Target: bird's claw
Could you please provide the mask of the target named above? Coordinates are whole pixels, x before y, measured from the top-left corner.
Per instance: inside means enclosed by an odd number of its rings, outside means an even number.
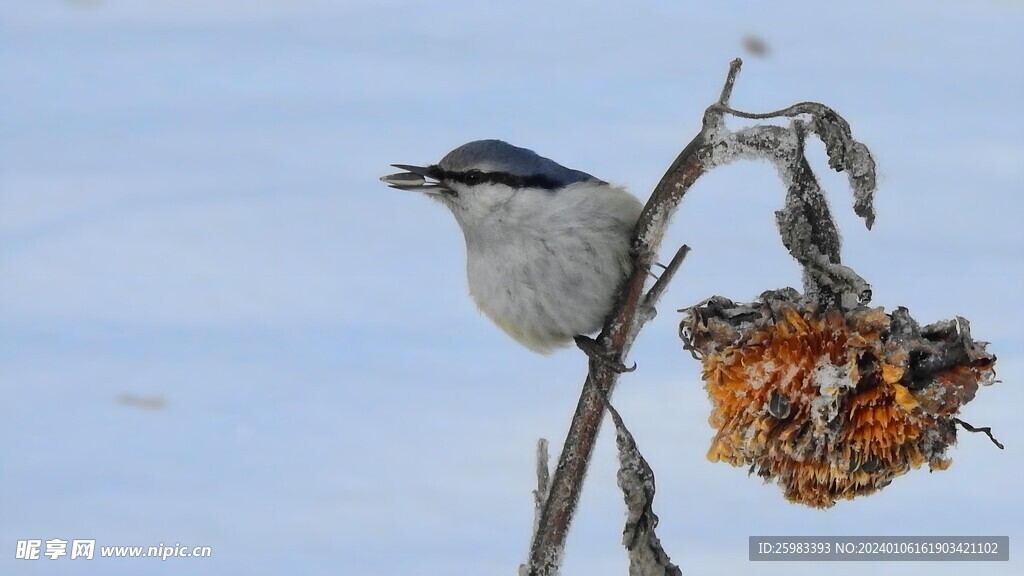
[[[616,359],[610,358],[606,351],[599,345],[595,339],[585,335],[576,335],[574,340],[578,348],[582,350],[590,359],[597,362],[606,368],[617,374],[627,373],[635,371],[637,367],[635,361],[632,367],[628,367]]]

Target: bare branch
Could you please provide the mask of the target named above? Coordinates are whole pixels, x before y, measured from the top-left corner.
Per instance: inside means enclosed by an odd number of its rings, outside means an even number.
[[[520,571],[537,576],[556,575],[562,559],[565,540],[578,500],[604,414],[606,398],[610,398],[620,372],[611,367],[622,365],[641,327],[655,315],[649,311],[663,293],[671,274],[645,294],[646,281],[671,219],[683,196],[702,174],[738,159],[769,159],[778,169],[788,188],[786,208],[779,214],[779,224],[795,230],[784,234],[783,241],[794,257],[812,271],[805,276],[805,288],[823,302],[860,301],[871,296],[866,282],[839,262],[840,239],[828,212],[828,205],[803,155],[803,137],[808,130],[824,139],[832,168],[848,171],[855,190],[855,209],[870,225],[873,218],[874,164],[865,146],[851,139],[848,124],[828,108],[816,103],[802,103],[766,117],[810,115],[809,123],[794,121],[789,127],[758,126],[733,133],[724,127],[725,114],[754,117],[727,107],[742,63],[738,58],[732,62],[718,102],[705,111],[702,128],[671,164],[646,204],[633,233],[633,273],[623,282],[616,305],[594,346],[603,353],[603,361],[592,353],[588,373],[531,545],[528,562]],[[675,259],[681,261],[686,252],[682,248]]]
[[[742,65],[742,60],[736,57],[730,64],[730,68],[718,102],[719,105],[724,106],[728,106],[730,101],[735,82]]]
[[[565,540],[576,507],[604,413],[604,398],[610,395],[619,374],[608,365],[593,358],[557,467],[553,475],[551,489],[530,549],[527,572],[534,576],[556,575],[562,559]],[[639,313],[647,277],[671,216],[686,190],[707,170],[702,158],[710,149],[702,132],[681,152],[655,190],[641,215],[634,233],[634,271],[623,285],[615,310],[597,340],[612,361],[622,362],[647,315]]]
[[[706,113],[705,127],[679,154],[656,187],[638,220],[633,239],[633,273],[624,281],[614,310],[597,340],[610,360],[621,364],[642,325],[651,315],[640,313],[646,281],[671,217],[683,196],[696,180],[711,167],[705,160],[713,154],[706,133],[717,131],[717,127],[710,128]],[[556,468],[547,500],[531,545],[526,571],[532,576],[554,576],[560,567],[566,537],[576,508],[604,414],[605,398],[609,397],[619,374],[610,368],[608,362],[601,362],[592,357],[589,366],[589,371]],[[733,64],[722,97],[727,99],[740,64],[737,59]],[[642,304],[653,306],[656,302],[648,298]]]
[[[668,265],[664,267],[664,271],[657,279],[644,298],[643,307],[651,316],[648,320],[653,318],[656,313],[655,303],[659,301],[665,290],[690,250],[689,246],[683,245],[678,250],[673,258]]]

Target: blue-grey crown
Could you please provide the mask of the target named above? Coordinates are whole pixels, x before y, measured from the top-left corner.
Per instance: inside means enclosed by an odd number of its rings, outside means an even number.
[[[486,182],[502,183],[515,187],[536,187],[554,190],[574,183],[588,181],[603,182],[590,174],[565,167],[528,149],[515,146],[503,141],[491,139],[473,141],[458,147],[447,154],[434,169],[439,179],[446,179],[471,184]]]

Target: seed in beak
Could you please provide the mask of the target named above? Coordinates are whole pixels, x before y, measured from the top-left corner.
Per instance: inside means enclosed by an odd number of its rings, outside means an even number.
[[[390,186],[401,188],[410,188],[421,187],[425,185],[425,178],[420,175],[408,172],[404,172],[381,177],[380,180]]]

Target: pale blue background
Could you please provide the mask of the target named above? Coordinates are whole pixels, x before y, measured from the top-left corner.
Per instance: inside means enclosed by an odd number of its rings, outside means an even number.
[[[875,496],[819,511],[785,503],[778,488],[704,458],[711,434],[698,366],[679,346],[676,309],[717,293],[745,300],[768,288],[799,284],[799,274],[772,227],[784,191],[768,165],[735,165],[715,172],[695,185],[670,233],[665,251],[686,242],[695,249],[631,356],[641,368],[624,379],[615,399],[658,475],[659,532],[671,556],[689,574],[819,574],[822,565],[746,562],[749,534],[1009,534],[1013,561],[1000,564],[830,564],[833,574],[1021,574],[1024,537],[1021,318],[1023,154],[1021,112],[1024,7],[1012,0],[891,2],[882,12],[858,3],[704,2],[455,3],[299,1],[1,1],[0,8],[0,574],[513,574],[525,554],[532,518],[533,442],[544,435],[560,446],[583,377],[584,359],[575,351],[542,358],[519,348],[477,314],[466,293],[461,235],[444,208],[378,183],[391,162],[429,163],[468,139],[500,137],[628,187],[644,198],[698,125],[747,33],[762,37],[772,50],[766,58],[748,57],[733,104],[757,112],[812,98],[841,110],[875,154],[882,172],[876,229],[868,234],[853,216],[844,177],[826,170],[819,145],[812,151],[846,237],[845,259],[873,283],[877,305],[907,305],[922,322],[964,315],[998,355],[1001,384],[981,391],[964,418],[993,427],[1008,449],[998,451],[981,435],[962,434],[948,472],[914,471]],[[614,482],[614,446],[605,431],[569,544],[565,574],[625,575],[620,539],[624,508]],[[15,541],[27,538],[95,538],[98,545],[209,544],[213,558],[15,562]],[[164,399],[163,410],[147,410],[117,402],[122,394]]]

